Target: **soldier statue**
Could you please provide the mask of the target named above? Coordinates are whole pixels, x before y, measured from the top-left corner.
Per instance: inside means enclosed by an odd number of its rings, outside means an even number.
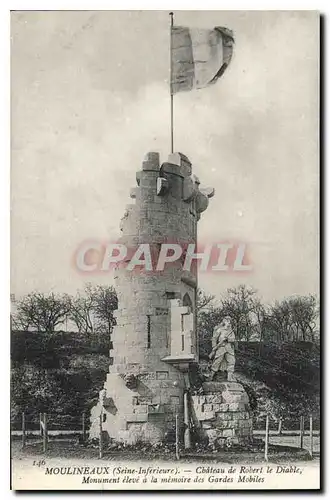
[[[212,361],[211,368],[211,373],[210,380],[216,380],[219,378],[224,378],[217,376],[221,373],[225,376],[227,372],[227,381],[234,381],[235,355],[234,346],[235,340],[235,336],[231,326],[230,319],[226,317],[222,319],[221,323],[214,328],[212,340],[212,350],[208,358]]]

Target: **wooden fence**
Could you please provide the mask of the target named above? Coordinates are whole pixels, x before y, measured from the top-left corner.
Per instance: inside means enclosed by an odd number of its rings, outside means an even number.
[[[305,417],[301,415],[299,422],[299,432],[298,437],[300,449],[304,449],[304,437],[309,435],[309,444],[308,449],[311,459],[314,455],[313,438],[313,416],[309,416],[309,430],[306,434],[305,427]],[[49,441],[48,413],[40,413],[39,418],[39,433],[42,440],[43,448],[43,452],[46,453],[48,449]],[[265,421],[265,432],[263,433],[265,441],[264,448],[264,457],[265,461],[269,461],[270,423],[270,418],[267,413]],[[104,454],[103,423],[103,412],[101,412],[98,418],[99,422],[99,438],[98,440],[99,458],[102,459]],[[178,461],[180,458],[179,425],[179,418],[176,414],[175,423],[175,456]],[[24,449],[27,444],[27,422],[26,415],[23,411],[21,421],[21,426],[22,448]],[[86,418],[84,411],[81,415],[81,428],[78,432],[81,434],[81,443],[86,443],[87,439]],[[281,434],[277,433],[278,437]]]
[[[39,436],[41,437],[43,445],[43,452],[46,452],[48,448],[49,438],[50,435],[48,421],[49,423],[49,414],[45,413],[39,413]],[[28,434],[29,432],[27,422],[26,413],[23,411],[21,419],[21,426],[22,446],[23,450],[26,447]],[[86,417],[85,411],[81,415],[80,422],[81,420],[80,428],[78,431],[80,433],[82,442],[85,443],[87,440]],[[76,433],[76,431],[62,431],[65,432]],[[57,432],[61,433],[61,429]]]
[[[309,445],[308,450],[311,458],[313,458],[314,453],[313,442],[313,416],[309,416],[309,431],[306,435],[305,426],[305,417],[301,415],[300,419],[299,434],[299,448],[304,450],[304,436],[309,436]],[[267,413],[265,423],[265,440],[264,455],[265,461],[268,461],[268,453],[270,436],[269,425],[269,416]],[[278,433],[277,435],[282,435]]]

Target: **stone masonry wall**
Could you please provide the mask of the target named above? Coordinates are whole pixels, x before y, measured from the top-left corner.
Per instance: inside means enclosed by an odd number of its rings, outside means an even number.
[[[223,384],[223,391],[217,393],[192,396],[193,417],[202,437],[207,437],[211,446],[228,447],[232,445],[244,445],[251,441],[252,437],[252,419],[250,415],[250,410],[248,397],[241,384],[228,382]]]
[[[102,409],[104,416],[103,428],[112,439],[133,443],[137,441],[158,442],[172,430],[176,413],[182,418],[183,410],[183,394],[187,381],[184,374],[174,362],[177,356],[190,362],[198,360],[196,328],[196,297],[197,277],[196,270],[182,271],[183,260],[166,267],[163,271],[125,270],[130,257],[116,269],[115,284],[118,296],[119,309],[115,312],[117,324],[112,335],[111,363],[104,389],[105,399],[92,410],[90,436],[98,435],[97,419]],[[205,194],[199,187],[199,180],[193,175],[190,161],[180,153],[170,154],[168,162],[160,165],[158,153],[149,153],[136,175],[137,187],[132,188],[130,195],[134,203],[128,204],[120,226],[121,233],[120,242],[135,250],[139,244],[151,244],[157,258],[162,242],[183,244],[196,243],[197,235],[197,222],[202,211],[207,208],[210,191]],[[173,332],[173,319],[180,309],[184,315],[185,327],[179,334],[182,338],[181,344],[173,335],[179,332]],[[129,386],[126,379],[128,375],[133,376],[134,384]],[[173,349],[179,350],[182,342],[181,352],[172,353]]]

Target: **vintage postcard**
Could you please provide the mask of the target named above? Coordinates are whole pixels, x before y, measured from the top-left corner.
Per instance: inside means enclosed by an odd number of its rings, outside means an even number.
[[[11,12],[11,453],[13,490],[319,490],[320,484],[319,159],[320,14],[315,11],[34,11]]]

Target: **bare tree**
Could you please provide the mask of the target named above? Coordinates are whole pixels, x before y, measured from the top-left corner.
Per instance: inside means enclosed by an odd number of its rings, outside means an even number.
[[[77,328],[79,333],[84,333],[90,336],[94,331],[94,322],[93,317],[95,306],[95,300],[92,287],[89,283],[82,292],[78,291],[76,296],[72,300],[71,308],[68,316],[71,321],[75,324]]]
[[[291,340],[293,341],[298,339],[295,336],[292,326],[292,313],[290,303],[286,298],[281,301],[276,301],[274,305],[271,306],[270,311],[269,322],[268,339],[277,342],[281,342]]]
[[[114,287],[110,286],[98,285],[93,286],[89,282],[83,291],[84,292],[78,292],[76,297],[72,301],[72,305],[69,317],[75,324],[79,332],[89,335],[97,334],[100,332],[111,333],[115,320],[113,314],[114,311],[118,306],[117,296]]]
[[[309,340],[313,342],[316,325],[319,314],[318,302],[315,296],[310,295],[308,296],[294,296],[284,299],[280,302],[276,302],[271,309],[270,322],[272,326],[272,339],[278,341],[296,341],[300,340],[305,341]]]
[[[208,294],[201,289],[199,287],[197,290],[197,311],[201,311],[201,310],[211,306],[214,300],[215,296],[210,294]]]
[[[39,292],[32,292],[16,302],[16,311],[13,320],[14,325],[18,326],[25,329],[34,329],[41,332],[53,333],[59,325],[64,323],[65,319],[71,308],[71,300],[69,296],[65,294],[55,294],[52,292],[47,295]]]
[[[236,339],[249,341],[255,332],[254,325],[255,327],[255,320],[253,316],[256,310],[256,291],[254,288],[244,285],[240,285],[237,287],[228,289],[225,297],[221,300],[223,314],[230,317],[232,327],[235,332]]]
[[[304,341],[310,340],[310,341],[314,342],[314,334],[319,313],[318,303],[316,297],[312,295],[307,296],[292,297],[290,301],[292,312],[292,321],[298,332],[299,337]]]
[[[113,286],[96,285],[93,290],[93,294],[95,303],[95,315],[97,322],[98,328],[110,335],[115,324],[114,312],[118,307],[118,301],[116,292]]]
[[[269,307],[261,302],[261,301],[257,296],[254,300],[254,312],[253,310],[255,321],[254,327],[259,340],[259,357],[261,354],[262,344],[263,344],[267,335],[268,326],[269,320]]]

